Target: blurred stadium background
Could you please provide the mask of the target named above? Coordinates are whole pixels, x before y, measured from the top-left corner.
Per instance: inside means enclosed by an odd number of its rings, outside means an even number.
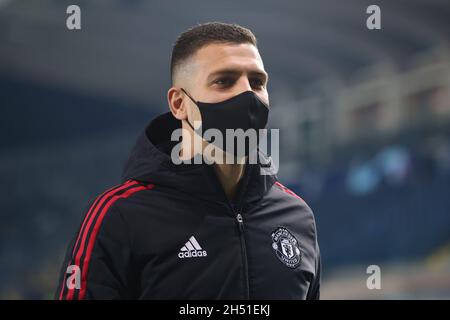
[[[76,1],[56,0],[26,1],[0,0],[0,133],[1,220],[0,225],[0,299],[51,299],[65,249],[77,226],[88,199],[119,181],[122,165],[137,135],[152,117],[167,110],[166,91],[169,86],[169,65],[171,46],[179,33],[197,23],[209,21],[235,22],[251,28],[258,38],[260,51],[270,76],[269,90],[272,107],[270,127],[280,128],[280,179],[303,197],[315,211],[324,266],[322,297],[328,299],[413,299],[450,298],[450,2],[446,0],[337,1],[327,0],[301,1],[160,1],[116,0]],[[78,3],[82,13],[82,31],[66,30],[66,7]],[[381,6],[382,30],[367,30],[366,9],[371,3]],[[368,290],[366,268],[373,263],[381,268],[381,290]]]

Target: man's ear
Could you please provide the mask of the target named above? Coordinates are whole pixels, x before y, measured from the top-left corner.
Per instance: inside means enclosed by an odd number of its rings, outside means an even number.
[[[167,94],[168,104],[171,112],[175,118],[179,120],[183,120],[187,119],[187,103],[183,94],[180,88],[175,87],[171,87],[168,91]]]

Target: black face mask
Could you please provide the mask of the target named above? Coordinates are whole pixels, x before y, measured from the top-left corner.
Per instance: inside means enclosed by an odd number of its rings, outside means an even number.
[[[240,129],[246,131],[249,129],[257,130],[266,128],[269,110],[269,106],[258,98],[258,96],[252,91],[246,91],[228,99],[217,103],[208,103],[196,101],[182,88],[181,89],[197,106],[201,115],[202,125],[201,130],[204,132],[209,129],[216,129],[220,131],[225,140],[226,134],[226,129],[231,129],[235,130]],[[249,154],[249,149],[247,145],[245,148],[245,155]],[[195,132],[199,131],[194,129],[193,125],[187,120],[188,123]],[[223,148],[226,149],[226,144],[223,140]],[[209,142],[214,144],[214,142]]]

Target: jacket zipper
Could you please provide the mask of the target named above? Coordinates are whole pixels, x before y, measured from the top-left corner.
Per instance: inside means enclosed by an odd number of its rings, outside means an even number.
[[[248,261],[246,247],[244,231],[244,225],[243,218],[240,212],[238,211],[238,212],[236,216],[237,223],[238,221],[240,239],[243,264],[244,272],[244,285],[246,297],[247,301],[248,300],[250,299],[249,278],[248,265]]]
[[[213,178],[220,187],[221,191],[222,190],[225,202],[230,210],[231,208],[232,215],[235,215],[238,225],[239,229],[239,233],[241,245],[241,252],[243,265],[245,296],[246,300],[250,300],[250,286],[249,281],[248,260],[247,255],[245,238],[244,231],[244,223],[243,218],[241,213],[241,208],[239,206],[242,200],[242,194],[239,194],[237,204],[239,205],[236,207],[240,209],[235,210],[229,201],[215,173],[211,167],[207,168],[211,168],[210,173],[212,174]],[[247,167],[245,173],[248,174]]]

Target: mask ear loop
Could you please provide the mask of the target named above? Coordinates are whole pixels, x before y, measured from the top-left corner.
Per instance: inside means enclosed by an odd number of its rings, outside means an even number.
[[[197,102],[183,89],[185,88],[180,88],[191,100],[198,108]],[[186,121],[191,128],[192,128],[194,132],[198,132],[197,131],[193,126],[187,118]]]

